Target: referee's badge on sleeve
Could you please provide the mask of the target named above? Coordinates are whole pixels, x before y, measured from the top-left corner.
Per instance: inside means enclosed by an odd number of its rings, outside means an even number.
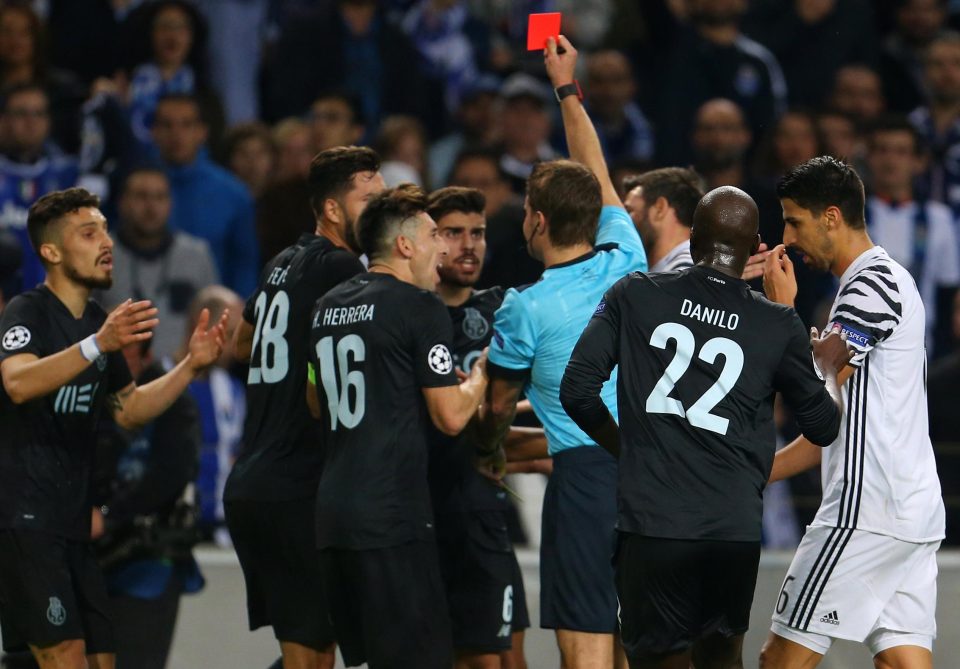
[[[20,349],[27,345],[31,340],[32,336],[29,329],[21,325],[16,325],[7,330],[2,337],[2,345],[4,350],[11,351]]]

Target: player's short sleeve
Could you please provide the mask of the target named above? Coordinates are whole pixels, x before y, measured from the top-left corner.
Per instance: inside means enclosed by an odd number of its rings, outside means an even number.
[[[337,250],[325,254],[321,262],[316,264],[308,276],[308,280],[314,285],[321,286],[324,293],[344,282],[365,271],[364,266],[357,257],[347,251]]]
[[[488,355],[488,371],[491,376],[522,378],[526,376],[533,365],[537,342],[537,336],[531,311],[519,291],[512,288],[507,291],[500,308],[495,312],[493,333]]]
[[[622,252],[629,254],[632,258],[630,265],[632,270],[639,271],[646,271],[648,267],[646,253],[635,225],[625,209],[617,206],[607,205],[602,208],[599,220],[596,241],[597,246],[608,244],[616,244]]]
[[[111,394],[118,392],[134,381],[125,358],[121,351],[115,351],[104,355],[107,355],[107,392]]]
[[[12,356],[24,353],[29,353],[39,357],[43,356],[41,344],[42,332],[46,320],[40,313],[40,305],[25,295],[16,297],[10,302],[0,315],[0,361]]]
[[[458,384],[453,357],[453,328],[447,309],[435,294],[423,293],[410,311],[408,331],[412,333],[414,369],[418,383],[423,388],[446,387]]]
[[[848,344],[856,351],[850,364],[859,367],[872,349],[892,335],[902,318],[903,310],[900,292],[891,270],[885,265],[880,264],[862,271],[847,283],[836,298],[828,330],[836,323],[847,336]]]

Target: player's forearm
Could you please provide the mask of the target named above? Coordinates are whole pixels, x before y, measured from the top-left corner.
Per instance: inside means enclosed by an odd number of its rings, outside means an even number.
[[[771,483],[791,477],[808,470],[820,464],[822,456],[822,449],[805,438],[801,436],[776,453],[768,482]]]
[[[15,404],[21,404],[46,396],[68,383],[89,367],[91,363],[82,356],[79,343],[52,355],[30,360],[17,359],[22,356],[14,356],[4,361],[0,367],[4,389]]]
[[[599,139],[594,126],[580,100],[575,96],[567,96],[560,103],[566,139],[571,159],[588,167],[600,181],[604,204],[621,204],[612,184]]]
[[[508,462],[515,462],[536,460],[548,457],[548,447],[544,431],[539,428],[514,427],[509,427],[504,443],[504,449]]]
[[[591,428],[585,431],[591,439],[614,457],[615,459],[619,459],[620,453],[620,433],[618,425],[611,415],[607,412],[606,419],[602,422]]]
[[[482,403],[486,387],[486,380],[484,376],[475,373],[466,381],[456,387],[457,391],[454,402],[443,409],[442,424],[437,426],[442,431],[449,435],[455,435],[461,432],[476,413],[478,406]]]
[[[143,386],[136,387],[126,398],[120,398],[119,407],[114,414],[115,421],[124,429],[134,429],[149,422],[167,410],[182,394],[196,377],[197,373],[191,363],[191,358],[189,354],[166,374]]]

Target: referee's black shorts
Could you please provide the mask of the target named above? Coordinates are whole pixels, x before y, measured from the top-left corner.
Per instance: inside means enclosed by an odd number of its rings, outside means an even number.
[[[605,451],[596,445],[566,449],[554,455],[554,467],[548,483],[543,504],[541,554],[541,627],[593,633],[614,633],[617,628],[617,597],[612,560],[615,543],[617,472],[617,462]]]
[[[474,653],[497,653],[510,649],[512,636],[517,594],[514,584],[514,565],[515,559],[510,541],[504,511],[491,510],[436,515],[436,536],[441,569],[446,589],[453,635],[453,646],[459,651]]]
[[[115,652],[113,627],[109,618],[110,605],[102,574],[90,542],[69,539],[40,531],[19,529],[0,529],[0,630],[6,652],[25,651],[29,646],[50,647],[68,640],[84,639],[87,654],[106,654]]]
[[[246,585],[249,628],[253,630],[269,625],[273,627],[275,636],[279,641],[291,642],[321,651],[335,641],[320,572],[320,556],[315,544],[314,499],[289,501],[236,501],[224,502],[226,521],[243,572]]]
[[[647,537],[631,533],[619,533],[616,557],[616,579],[621,609],[621,639],[628,658],[640,658],[686,651],[699,639],[716,634],[728,638],[746,633],[756,582],[761,543],[700,540],[684,540]]]
[[[347,667],[366,663],[370,669],[449,669],[453,663],[453,652],[446,597],[439,566],[437,547],[433,541],[414,541],[406,544],[384,548],[358,550],[327,548],[321,550],[322,573],[331,606],[331,615],[339,647]]]

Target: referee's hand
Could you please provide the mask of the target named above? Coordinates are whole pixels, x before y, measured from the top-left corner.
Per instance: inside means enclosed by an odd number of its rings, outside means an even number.
[[[145,300],[134,302],[129,298],[117,307],[108,315],[106,320],[96,335],[97,346],[102,353],[117,351],[129,344],[146,340],[152,337],[152,329],[160,322],[156,317],[158,311],[149,300]]]

